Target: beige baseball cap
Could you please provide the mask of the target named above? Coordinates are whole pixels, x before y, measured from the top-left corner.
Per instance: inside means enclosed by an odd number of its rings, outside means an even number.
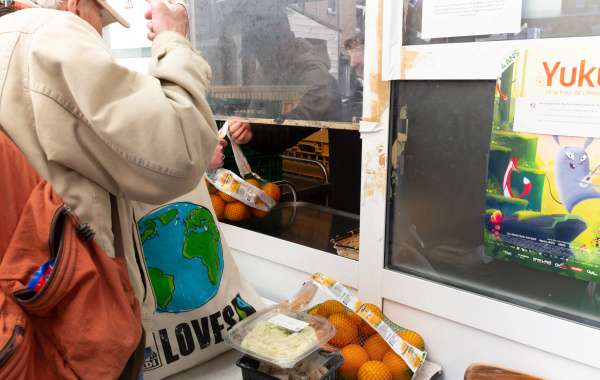
[[[104,27],[115,22],[117,22],[124,26],[124,27],[129,28],[130,26],[129,22],[122,16],[109,4],[107,0],[95,0],[104,8],[102,12],[102,24]]]
[[[129,22],[124,18],[109,4],[107,0],[96,0],[97,2],[103,9],[101,16],[102,18],[102,26],[104,27],[115,22],[118,22],[124,26],[124,27],[129,28],[130,26]],[[57,6],[59,0],[19,0],[19,2],[36,7],[55,9]]]

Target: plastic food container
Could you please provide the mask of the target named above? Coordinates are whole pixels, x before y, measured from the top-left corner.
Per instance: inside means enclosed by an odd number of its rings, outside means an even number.
[[[290,310],[289,306],[283,305],[276,305],[253,315],[239,323],[229,331],[225,339],[227,344],[239,351],[263,362],[271,364],[284,369],[291,368],[307,357],[329,341],[335,334],[335,328],[324,318]]]
[[[338,353],[334,353],[321,351],[310,356],[300,363],[299,366],[306,361],[312,361],[314,356],[318,356],[318,358],[323,360],[321,372],[313,371],[293,370],[287,370],[290,372],[288,376],[290,380],[333,380],[337,379],[336,372],[342,365],[344,361],[343,357]],[[242,380],[276,380],[279,378],[266,373],[261,372],[261,363],[257,360],[247,355],[245,355],[237,361],[237,365],[242,371]]]

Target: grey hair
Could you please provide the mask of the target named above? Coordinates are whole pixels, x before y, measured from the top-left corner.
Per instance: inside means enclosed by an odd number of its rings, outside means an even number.
[[[59,9],[63,3],[63,0],[32,0],[33,3],[42,8],[53,9]]]

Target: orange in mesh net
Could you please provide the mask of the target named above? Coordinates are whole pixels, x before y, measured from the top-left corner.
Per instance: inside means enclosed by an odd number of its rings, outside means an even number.
[[[355,325],[360,326],[362,323],[363,322],[360,316],[349,309],[346,310],[346,315],[350,318]]]
[[[249,211],[248,207],[244,204],[238,201],[236,201],[226,204],[225,209],[225,218],[231,221],[237,222],[249,218]]]
[[[383,363],[379,361],[369,361],[364,364],[360,367],[358,374],[358,380],[392,380],[392,373],[390,369]]]
[[[346,311],[346,307],[341,303],[339,301],[333,300],[329,300],[325,302],[318,306],[318,313],[322,316],[326,317],[327,319],[331,314],[338,313],[343,313]]]
[[[268,215],[268,212],[266,211],[261,210],[253,208],[252,207],[252,212],[253,216],[258,218],[262,218]]]
[[[357,378],[358,372],[361,366],[369,360],[367,352],[360,346],[356,344],[351,344],[342,348],[341,353],[344,359],[344,363],[340,368],[338,373],[346,380],[354,380]]]
[[[227,203],[236,201],[235,198],[234,198],[223,192],[219,191],[218,194],[223,200],[223,201],[227,202]]]
[[[404,340],[408,343],[417,348],[421,350],[424,350],[425,346],[424,340],[419,334],[414,331],[410,330],[404,330],[398,333],[398,335]]]
[[[266,217],[265,216],[269,214],[268,213],[267,211],[259,210],[261,209],[252,208],[251,210],[253,215],[258,218]],[[256,200],[256,204],[259,205],[264,205],[263,201],[258,198]]]
[[[401,357],[397,355],[394,351],[390,350],[384,354],[382,361],[391,371],[393,380],[410,380],[412,376],[412,373],[408,366]]]
[[[225,209],[226,205],[222,198],[221,197],[217,195],[211,194],[210,196],[212,205],[216,215],[219,220],[223,219],[225,213]]]
[[[280,191],[279,187],[275,184],[273,183],[266,183],[262,188],[263,192],[264,192],[271,198],[276,202],[279,202],[280,198]]]
[[[356,325],[349,319],[345,313],[333,313],[329,318],[330,323],[334,326],[336,331],[335,336],[328,342],[337,347],[343,347],[349,344],[353,343],[358,336],[358,329]]]
[[[368,338],[365,343],[364,347],[368,354],[371,360],[381,360],[386,352],[390,350],[390,347],[379,334],[375,334]]]

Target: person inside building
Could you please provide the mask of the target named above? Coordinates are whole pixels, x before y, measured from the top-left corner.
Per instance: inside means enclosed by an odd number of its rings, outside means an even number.
[[[132,287],[138,299],[142,297],[146,285],[137,268],[134,219],[131,201],[160,204],[186,193],[197,186],[208,165],[218,140],[215,122],[205,97],[211,74],[209,66],[188,40],[188,16],[185,4],[171,0],[149,0],[148,21],[148,37],[152,42],[152,56],[148,75],[137,73],[116,63],[102,38],[102,27],[114,22],[129,24],[104,0],[36,0],[25,7],[5,7],[0,22],[0,153],[23,157],[38,175],[50,184],[51,188],[64,203],[70,215],[75,215],[83,237],[96,241],[99,250],[110,257],[124,257],[127,261],[130,285],[124,286],[129,293]],[[22,363],[19,367],[40,365],[34,372],[45,378],[75,378],[83,375],[98,378],[117,378],[132,352],[102,368],[102,353],[77,352],[77,361],[86,361],[89,371],[79,374],[63,356],[58,367],[52,367],[56,377],[44,377],[42,369],[49,365],[50,355],[41,363]],[[94,334],[93,321],[72,322],[79,330],[69,332],[72,339]],[[16,184],[24,182],[9,166],[3,165],[3,178]],[[6,219],[0,227],[0,235],[4,237],[12,231],[6,231]],[[136,378],[142,368],[140,363],[129,371]],[[14,209],[14,202],[8,200],[2,207],[5,211]],[[77,315],[63,315],[63,321],[79,320]],[[88,280],[109,275],[89,272]],[[103,342],[112,339],[110,334],[102,334],[97,338]],[[141,319],[138,312],[137,331],[141,335]],[[59,355],[66,355],[69,347],[61,347]],[[121,315],[110,315],[116,325]],[[3,300],[2,313],[6,311],[6,296]],[[49,227],[30,225],[32,229]],[[27,376],[29,367],[19,376]],[[51,347],[44,347],[47,355]],[[2,156],[5,162],[12,159]],[[15,198],[19,194],[12,189]]]
[[[329,57],[320,53],[305,39],[295,37],[286,13],[287,2],[278,0],[250,0],[245,2],[247,8],[240,8],[245,20],[242,27],[243,44],[242,53],[256,60],[258,67],[250,84],[274,86],[306,86],[307,90],[292,110],[281,115],[280,119],[335,121],[343,121],[341,97],[337,81],[330,73]],[[337,209],[358,214],[360,206],[360,185],[361,143],[359,134],[355,131],[329,129],[331,195],[329,205]],[[230,118],[229,125],[232,140],[238,144],[246,144],[256,151],[267,153],[275,153],[282,152],[314,133],[317,129],[305,127],[285,127],[274,125],[249,124],[240,118]]]
[[[350,69],[350,95],[344,102],[346,113],[350,116],[346,117],[352,121],[356,118],[360,118],[362,114],[363,94],[364,51],[364,39],[361,35],[357,35],[348,39],[344,43],[344,48],[349,57]]]

